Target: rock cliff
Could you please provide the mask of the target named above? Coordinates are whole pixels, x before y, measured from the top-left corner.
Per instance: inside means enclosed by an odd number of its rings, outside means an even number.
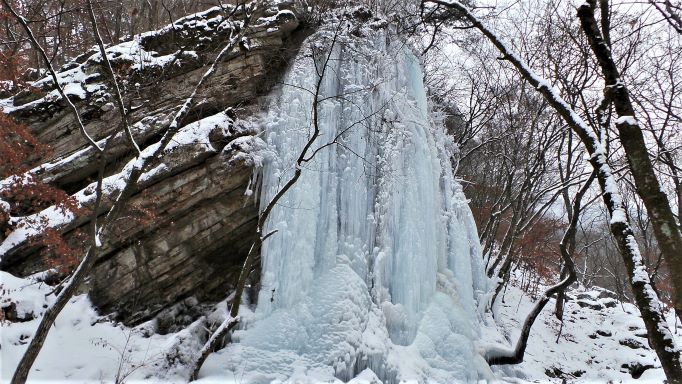
[[[248,40],[221,62],[209,83],[203,88],[171,149],[143,178],[112,238],[103,239],[104,246],[87,286],[92,301],[102,314],[112,313],[128,324],[138,323],[179,302],[211,302],[223,299],[254,237],[258,200],[246,196],[257,161],[249,152],[260,144],[256,136],[260,128],[248,118],[259,111],[259,100],[276,83],[310,29],[297,9],[285,3],[254,15],[247,33]],[[160,30],[136,36],[133,40],[106,49],[116,73],[127,80],[122,84],[125,103],[135,139],[141,148],[154,144],[227,39],[226,26],[243,17],[238,10],[229,17],[218,7],[180,19]],[[32,87],[0,102],[0,107],[18,122],[26,124],[38,139],[51,147],[50,155],[31,171],[36,177],[77,197],[85,208],[92,207],[93,181],[97,174],[99,155],[87,145],[64,101],[58,96],[50,76],[32,83]],[[59,82],[79,110],[88,133],[106,148],[106,195],[103,205],[109,207],[116,195],[116,177],[134,154],[121,132],[120,118],[101,66],[104,62],[98,51],[92,51],[80,56],[59,70]],[[44,251],[26,227],[18,224],[14,232],[0,236],[0,268],[19,276],[26,276],[48,269]],[[33,217],[48,217],[44,221],[74,244],[78,231],[88,224],[88,214],[55,220],[44,212],[35,212]]]

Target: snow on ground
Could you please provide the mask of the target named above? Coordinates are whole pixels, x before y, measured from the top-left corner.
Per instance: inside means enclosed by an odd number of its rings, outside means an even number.
[[[570,382],[662,383],[664,377],[654,353],[647,346],[643,324],[633,304],[618,302],[599,289],[588,290],[578,289],[570,292],[571,297],[566,306],[564,326],[557,343],[560,322],[553,316],[554,300],[550,302],[538,318],[531,334],[524,363],[512,366],[495,367],[494,371],[501,382],[521,383],[536,382],[560,382],[564,377]],[[202,325],[198,320],[183,331],[164,335],[153,334],[154,321],[130,329],[98,315],[85,294],[72,299],[56,322],[30,376],[31,381],[113,382],[118,371],[129,381],[164,382],[184,382],[188,374],[185,362],[203,344]],[[44,305],[54,296],[44,297],[53,288],[36,281],[36,277],[21,279],[0,271],[0,307],[6,309],[12,304],[17,316],[22,318],[31,313],[40,315]],[[484,339],[505,343],[500,333],[516,339],[521,323],[532,306],[532,299],[516,287],[512,286],[507,289],[504,302],[497,306],[495,323],[488,315],[488,326],[484,327]],[[0,321],[0,382],[8,382],[38,322],[33,319],[25,322]],[[350,382],[355,384],[378,383],[373,372],[366,370]],[[239,383],[240,377],[211,377],[200,382]],[[639,379],[634,379],[629,368],[637,365],[656,367],[644,370]],[[224,310],[211,315],[212,322],[225,315]],[[675,336],[682,343],[682,326],[678,325]],[[314,382],[312,378],[296,377],[301,382]],[[216,307],[225,308],[223,302]]]
[[[196,321],[180,332],[160,335],[154,333],[154,321],[147,322],[133,328],[126,327],[97,314],[86,295],[78,295],[71,300],[57,319],[56,323],[49,335],[29,377],[29,382],[48,382],[90,383],[115,382],[117,376],[124,382],[183,383],[190,374],[186,363],[194,357],[205,341],[201,319]],[[16,366],[24,352],[46,305],[51,304],[53,295],[44,298],[53,288],[39,281],[38,276],[19,278],[0,270],[0,313],[14,312],[21,319],[31,318],[27,321],[9,321],[0,317],[0,383],[9,382]],[[215,305],[218,309],[208,316],[208,324],[218,324],[226,314],[224,301]],[[199,380],[203,383],[243,383],[238,376],[224,376]],[[373,372],[364,372],[351,382],[355,384],[369,384],[373,378]],[[304,382],[314,382],[309,378],[297,377]],[[250,310],[243,308],[244,315],[249,316]]]
[[[187,352],[198,349],[204,341],[198,333],[202,331],[202,325],[196,322],[180,332],[163,335],[155,334],[153,321],[131,328],[113,322],[97,314],[85,294],[72,298],[58,318],[50,333],[29,377],[30,381],[113,382],[117,375],[130,381],[183,382],[188,375],[186,367],[181,363],[188,358]],[[36,315],[41,316],[45,306],[53,301],[54,295],[44,296],[54,288],[31,278],[22,279],[0,271],[0,307],[7,311],[11,305],[17,317],[32,320],[13,322],[4,319],[0,320],[0,381],[8,383],[38,324],[39,318],[30,319]]]
[[[563,377],[569,382],[605,382],[662,383],[665,377],[655,354],[648,346],[644,324],[634,304],[620,302],[612,298],[611,292],[597,288],[591,289],[578,288],[569,292],[570,298],[565,307],[565,321],[560,334],[560,322],[554,315],[555,299],[550,300],[536,321],[530,336],[524,362],[518,365],[493,367],[496,375],[507,382],[561,382]],[[492,332],[488,327],[488,336],[492,342],[495,338],[494,333],[500,331],[512,340],[516,341],[525,317],[535,303],[516,286],[511,286],[506,290],[505,299],[496,306],[498,331]],[[674,316],[669,312],[668,321],[678,344],[682,342],[682,326],[678,321],[676,330]]]

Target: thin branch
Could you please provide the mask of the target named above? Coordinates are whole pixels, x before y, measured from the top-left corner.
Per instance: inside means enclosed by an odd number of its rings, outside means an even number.
[[[93,29],[93,33],[101,54],[105,69],[110,79],[114,90],[114,94],[121,118],[122,125],[126,136],[134,149],[136,157],[140,155],[140,149],[133,136],[130,127],[127,116],[127,113],[116,77],[106,52],[104,44],[101,38],[92,5],[92,0],[87,0],[87,9]]]
[[[17,13],[7,0],[2,0],[2,2],[7,9],[22,26],[32,44],[44,62],[51,75],[52,79],[59,94],[66,103],[77,122],[79,131],[88,143],[91,146],[98,152],[102,153],[103,149],[97,144],[87,132],[82,121],[79,113],[75,106],[65,93],[63,88],[59,83],[57,74],[54,69],[45,51],[36,38],[26,19]]]

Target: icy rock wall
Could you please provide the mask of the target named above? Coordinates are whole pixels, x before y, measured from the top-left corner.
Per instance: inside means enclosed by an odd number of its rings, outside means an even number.
[[[249,383],[302,378],[350,380],[366,369],[385,383],[406,380],[449,382],[469,381],[485,377],[488,369],[475,349],[479,334],[478,299],[486,288],[475,224],[459,184],[453,177],[451,157],[454,150],[441,125],[431,118],[419,61],[405,45],[388,37],[387,30],[367,28],[360,39],[351,35],[332,37],[329,31],[313,35],[289,71],[280,90],[273,96],[265,126],[266,140],[275,155],[263,171],[261,205],[266,204],[294,174],[295,162],[314,130],[313,97],[318,99],[318,124],[321,134],[306,155],[314,157],[303,165],[302,176],[272,212],[264,232],[278,231],[263,244],[261,289],[255,311],[244,319],[244,328],[234,333],[232,344],[209,361],[207,374],[213,369],[226,370]],[[316,83],[326,61],[319,94],[315,95]]]

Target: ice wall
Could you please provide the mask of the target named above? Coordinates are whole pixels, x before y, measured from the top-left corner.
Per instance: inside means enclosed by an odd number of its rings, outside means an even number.
[[[279,91],[273,96],[264,128],[266,140],[274,154],[263,170],[261,203],[265,205],[292,176],[296,160],[313,131],[313,97],[317,97],[321,134],[308,153],[316,152],[312,160],[304,164],[301,178],[272,211],[265,233],[277,230],[262,247],[262,283],[255,312],[245,318],[243,329],[234,333],[232,344],[208,360],[204,373],[227,371],[243,382],[268,382],[276,380],[349,380],[362,372],[386,382],[409,380],[441,382],[469,381],[485,377],[487,368],[475,349],[479,336],[477,299],[486,288],[475,225],[464,197],[451,169],[452,145],[441,126],[431,119],[419,61],[404,44],[387,36],[387,30],[366,28],[359,39],[341,29],[341,35],[333,38],[331,29],[312,36],[288,73]],[[314,92],[324,61],[328,61],[318,96]]]

